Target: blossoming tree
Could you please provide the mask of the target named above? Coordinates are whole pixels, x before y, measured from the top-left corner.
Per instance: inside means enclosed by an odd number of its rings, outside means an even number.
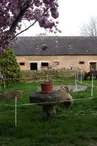
[[[31,27],[37,22],[38,22],[40,27],[42,27],[46,29],[50,29],[50,31],[54,31],[52,30],[54,29],[58,30],[57,25],[58,22],[54,20],[57,19],[59,15],[58,8],[58,4],[57,0],[0,0],[0,53],[4,52],[4,48],[5,50],[10,44],[11,40],[15,38],[18,35],[24,31],[25,31]],[[28,27],[21,31],[22,23],[23,20],[27,20],[32,22],[31,23]]]

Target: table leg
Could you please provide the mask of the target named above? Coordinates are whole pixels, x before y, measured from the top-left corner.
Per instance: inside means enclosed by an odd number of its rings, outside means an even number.
[[[43,111],[48,115],[46,116],[51,116],[55,114],[56,114],[56,110],[54,105],[43,105]]]

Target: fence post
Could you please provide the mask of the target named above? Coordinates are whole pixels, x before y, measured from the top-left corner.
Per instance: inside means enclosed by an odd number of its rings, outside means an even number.
[[[81,85],[82,83],[83,77],[82,70],[81,73]]]
[[[92,73],[92,77],[91,86],[91,97],[93,97],[93,75]]]
[[[4,88],[6,88],[6,86],[5,79],[3,80]]]
[[[75,89],[77,92],[77,73],[75,71]]]

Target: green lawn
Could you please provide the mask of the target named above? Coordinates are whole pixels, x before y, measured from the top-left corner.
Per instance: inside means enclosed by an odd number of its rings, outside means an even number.
[[[18,121],[17,125],[15,128],[14,121],[14,106],[8,106],[4,104],[13,105],[14,105],[14,101],[4,101],[0,103],[0,146],[96,146],[97,144],[97,87],[95,87],[94,90],[94,94],[92,99],[89,99],[91,94],[91,87],[88,87],[85,91],[75,92],[71,92],[71,96],[72,95],[74,99],[81,99],[79,100],[74,100],[74,102],[71,108],[67,109],[63,107],[58,106],[57,108],[56,106],[57,112],[56,116],[54,116],[50,118],[41,118],[41,113],[42,109],[41,106],[33,105],[27,106],[19,106],[17,110],[18,110],[18,115],[17,113]],[[18,100],[18,105],[22,104],[26,104],[29,103],[29,97],[35,90],[39,89],[40,84],[35,82],[36,83],[26,83],[14,85],[10,85],[6,87],[7,88],[3,90],[21,90],[22,92],[22,98]],[[54,81],[54,85],[74,85],[74,78],[61,78],[56,81]],[[91,84],[90,80],[86,81],[83,81],[83,84]],[[97,86],[97,80],[94,80],[94,84]]]

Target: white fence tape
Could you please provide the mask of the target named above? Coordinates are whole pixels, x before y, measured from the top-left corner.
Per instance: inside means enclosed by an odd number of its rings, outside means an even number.
[[[15,101],[14,105],[12,104],[0,104],[0,106],[10,106],[14,107],[15,111],[15,123],[14,121],[16,127],[17,125],[17,108],[23,106],[29,106],[36,105],[40,104],[40,105],[44,104],[44,102],[36,103],[20,104],[18,104],[17,99],[19,98],[15,97]],[[93,97],[93,88],[95,87],[97,87],[97,86],[94,85],[93,82],[93,75],[92,78],[91,84],[88,84],[84,83],[84,85],[91,86],[91,96],[88,98],[83,98],[73,99],[73,101],[78,101],[92,99],[96,97]],[[75,73],[75,87],[77,92],[78,83],[77,85],[77,82],[81,84],[82,84],[82,80],[81,83],[78,79],[77,75]],[[63,100],[65,101],[61,101],[64,102],[69,100]],[[45,103],[47,103],[46,101]],[[53,103],[55,103],[54,101]]]
[[[16,127],[18,123],[17,120],[18,122],[17,112],[17,108],[23,106],[27,106],[31,105],[29,106],[33,105],[37,105],[38,103],[34,103],[26,104],[17,104],[17,97],[15,97],[15,104],[14,105],[6,104],[0,104],[0,105],[7,106],[11,106],[15,108],[15,121],[14,122]],[[95,97],[88,97],[90,98],[85,98],[73,99],[73,101],[78,101],[90,99],[93,99]],[[69,100],[65,100],[63,102],[67,101]],[[44,103],[39,103],[39,104],[43,104]],[[46,102],[45,101],[45,103],[46,103]]]

